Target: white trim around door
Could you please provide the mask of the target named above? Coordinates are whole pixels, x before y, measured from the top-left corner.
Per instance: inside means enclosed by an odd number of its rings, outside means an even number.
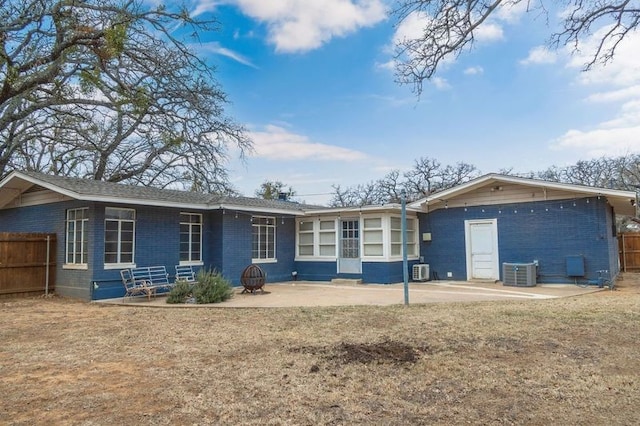
[[[466,258],[467,280],[499,280],[499,253],[497,219],[480,219],[476,220],[465,220],[465,240]]]

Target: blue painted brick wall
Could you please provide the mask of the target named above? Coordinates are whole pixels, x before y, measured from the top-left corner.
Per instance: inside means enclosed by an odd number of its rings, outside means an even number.
[[[240,278],[243,270],[252,263],[252,228],[251,215],[240,211],[237,216],[234,211],[226,211],[222,218],[222,237],[224,241],[224,249],[222,255],[222,274],[235,285],[240,285]],[[292,273],[295,269],[294,257],[295,245],[295,219],[288,217],[275,216],[276,230],[276,263],[257,263],[267,273],[267,282],[291,281]],[[260,214],[255,215],[273,216],[267,213]]]
[[[452,272],[455,280],[463,280],[467,277],[464,220],[497,218],[500,270],[503,262],[526,262],[539,261],[539,282],[573,282],[566,275],[565,257],[569,255],[583,254],[588,277],[593,278],[597,269],[616,269],[611,247],[617,243],[613,232],[610,208],[604,198],[593,197],[585,199],[539,202],[477,207],[441,209],[428,214],[420,214],[420,233],[431,232],[432,242],[421,242],[421,254],[432,271],[438,273],[440,279],[447,279],[446,272]]]
[[[295,267],[298,274],[298,280],[317,281],[329,281],[337,276],[337,266],[336,261],[299,261],[295,263]]]

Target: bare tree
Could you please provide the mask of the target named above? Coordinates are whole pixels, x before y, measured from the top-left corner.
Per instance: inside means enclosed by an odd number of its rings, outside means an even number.
[[[423,33],[417,38],[410,38],[399,41],[396,48],[397,65],[396,70],[397,81],[402,84],[412,84],[416,93],[421,94],[423,81],[431,78],[440,64],[446,59],[457,56],[472,47],[480,27],[501,9],[526,3],[527,13],[546,13],[545,0],[398,0],[398,7],[393,11],[400,22],[411,17],[417,17],[424,22]],[[607,27],[585,67],[588,71],[597,62],[605,63],[613,58],[620,42],[631,32],[636,30],[640,21],[640,8],[637,1],[621,0],[559,0],[553,3],[563,10],[561,28],[551,34],[548,42],[553,46],[570,45],[577,51],[581,40],[591,35],[595,28]]]
[[[336,207],[371,205],[381,205],[391,203],[399,203],[401,199],[401,192],[405,192],[407,201],[414,201],[430,194],[461,184],[478,176],[478,172],[475,166],[462,162],[451,165],[443,166],[438,160],[426,157],[415,160],[414,168],[401,175],[399,171],[393,171],[382,178],[366,184],[349,187],[344,189],[339,186],[334,186],[334,195],[329,205]]]
[[[133,0],[87,0],[78,2],[33,0],[13,0],[0,3],[0,178],[10,168],[22,168],[110,181],[162,186],[178,183],[196,190],[223,191],[229,189],[225,166],[228,145],[236,145],[243,152],[252,147],[242,127],[223,114],[227,98],[213,77],[214,70],[194,53],[188,40],[176,38],[181,26],[188,26],[191,34],[214,30],[217,22],[194,20],[185,10],[160,7],[152,10]]]

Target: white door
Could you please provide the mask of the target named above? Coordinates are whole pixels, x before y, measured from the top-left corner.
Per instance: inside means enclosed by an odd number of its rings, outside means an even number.
[[[477,279],[490,280],[499,280],[499,274],[498,244],[497,225],[497,219],[491,219],[487,220],[469,220],[465,221],[465,229],[467,260],[467,280]]]
[[[360,255],[359,221],[360,219],[343,219],[340,223],[340,246],[338,264],[338,273],[343,273],[360,274],[362,271]]]

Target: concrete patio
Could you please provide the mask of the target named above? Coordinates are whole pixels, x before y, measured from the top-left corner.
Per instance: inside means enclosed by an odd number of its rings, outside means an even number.
[[[363,284],[348,285],[323,282],[297,282],[270,283],[264,286],[265,292],[249,293],[241,293],[242,287],[235,288],[234,296],[229,300],[221,303],[208,305],[186,304],[166,304],[166,296],[158,296],[149,301],[144,297],[128,298],[124,301],[120,298],[97,301],[93,303],[175,308],[191,308],[206,307],[229,308],[264,307],[291,307],[377,305],[404,304],[404,287],[402,283],[389,285]],[[498,283],[447,281],[432,281],[423,283],[409,283],[409,304],[465,302],[499,300],[536,300],[576,296],[603,290],[598,288],[583,288],[569,284],[546,284],[533,287],[509,287]]]

